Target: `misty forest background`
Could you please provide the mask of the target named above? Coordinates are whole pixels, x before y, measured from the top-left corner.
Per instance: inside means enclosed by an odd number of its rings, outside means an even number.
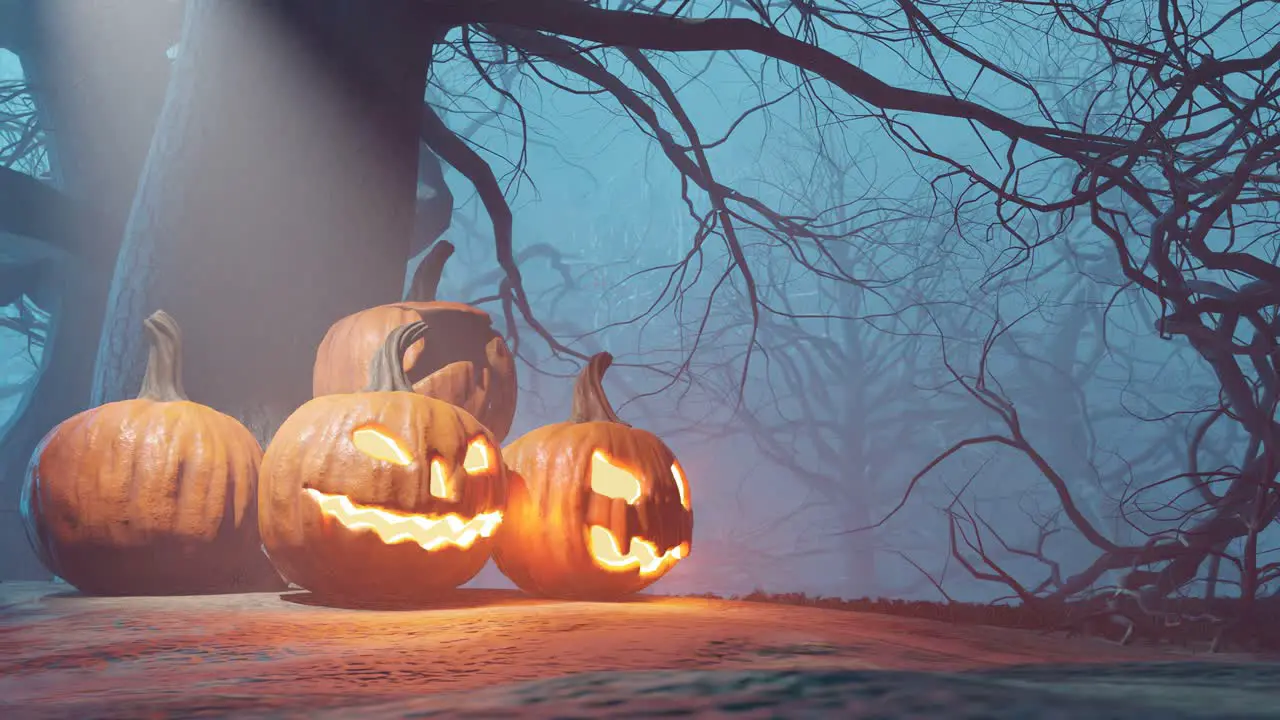
[[[694,553],[654,588],[658,592],[774,592],[960,600],[1067,599],[1117,586],[1162,595],[1267,596],[1280,585],[1276,427],[1280,225],[1280,13],[1273,2],[762,2],[513,1],[488,3],[302,0],[0,0],[0,464],[0,578],[40,578],[16,515],[21,474],[36,442],[58,420],[136,389],[141,316],[163,306],[184,326],[192,398],[242,418],[262,438],[310,393],[311,354],[328,324],[360,308],[397,300],[422,253],[439,236],[456,244],[440,295],[486,307],[520,354],[521,398],[513,434],[567,417],[571,378],[586,355],[606,349],[618,358],[606,385],[622,417],[667,439],[688,471],[697,513]],[[490,566],[476,583],[505,584]]]

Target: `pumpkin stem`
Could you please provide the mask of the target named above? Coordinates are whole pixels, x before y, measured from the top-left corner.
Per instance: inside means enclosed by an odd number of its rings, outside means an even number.
[[[575,384],[570,421],[575,423],[590,422],[609,422],[628,425],[618,417],[609,402],[602,385],[602,377],[612,363],[613,357],[609,352],[601,352],[592,356],[578,377]]]
[[[445,263],[454,252],[455,248],[448,240],[440,240],[431,248],[416,269],[408,291],[404,297],[404,301],[411,302],[434,302]]]
[[[380,349],[372,358],[369,371],[369,383],[363,392],[391,392],[396,391],[413,392],[413,386],[408,377],[403,366],[403,358],[410,347],[425,336],[428,326],[426,322],[416,321],[396,328],[390,332]]]
[[[149,344],[149,352],[143,380],[137,399],[168,402],[189,400],[182,383],[181,362],[182,357],[181,330],[172,316],[162,310],[157,310],[142,322]]]

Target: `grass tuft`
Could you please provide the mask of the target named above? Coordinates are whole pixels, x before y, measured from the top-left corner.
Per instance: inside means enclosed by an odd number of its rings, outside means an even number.
[[[1158,612],[1145,611],[1132,601],[1123,603],[1112,612],[1107,612],[1101,599],[1044,604],[1039,606],[869,598],[848,599],[807,595],[803,593],[769,593],[758,590],[742,596],[722,596],[710,593],[681,596],[809,607],[846,611],[864,612],[937,621],[954,624],[989,626],[1040,632],[1097,636],[1116,641],[1124,640],[1129,620],[1135,626],[1130,639],[1135,643],[1180,645],[1189,649],[1205,650],[1214,647],[1226,651],[1280,651],[1280,598],[1258,599],[1249,622],[1239,621],[1240,603],[1234,599],[1173,599],[1166,601]]]

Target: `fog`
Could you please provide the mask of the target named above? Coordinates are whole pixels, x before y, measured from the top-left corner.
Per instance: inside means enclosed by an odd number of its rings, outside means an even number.
[[[502,277],[491,218],[470,180],[446,162],[443,175],[455,204],[446,238],[459,248],[444,272],[439,296],[488,309],[519,356],[520,396],[512,437],[568,417],[574,376],[583,363],[562,350],[615,355],[604,387],[622,419],[662,436],[687,470],[696,518],[693,553],[648,592],[743,594],[757,590],[827,596],[982,601],[1016,597],[1006,583],[978,578],[983,553],[1030,590],[1084,571],[1099,556],[1098,544],[1081,535],[1073,513],[1118,546],[1143,546],[1150,536],[1180,528],[1197,500],[1184,476],[1193,441],[1199,470],[1239,465],[1249,432],[1227,418],[1200,430],[1223,389],[1219,377],[1187,338],[1157,331],[1166,307],[1123,275],[1114,241],[1096,228],[1088,213],[1020,212],[970,193],[970,181],[940,159],[998,179],[1015,157],[1026,197],[1051,198],[1071,193],[1073,161],[1005,140],[955,117],[881,111],[828,85],[806,89],[783,63],[735,52],[650,53],[650,61],[682,99],[678,116],[633,64],[609,68],[657,109],[659,124],[683,146],[700,141],[715,183],[829,239],[780,242],[779,223],[739,202],[733,232],[744,256],[736,258],[716,205],[684,178],[646,122],[561,67],[478,66],[452,57],[439,49],[426,99],[490,163],[513,213],[515,254],[532,309],[561,350],[496,298]],[[952,51],[930,56],[916,43],[877,42],[824,27],[810,40],[894,87],[944,94],[958,88],[985,106],[1032,123],[1038,104],[1095,132],[1107,132],[1106,104],[1119,113],[1118,92],[1091,97],[1100,55],[1061,32],[1008,37],[1008,25],[995,22],[966,29],[965,41],[995,63],[1041,79],[1036,94]],[[0,313],[0,429],[12,426],[34,389],[42,356],[18,321],[50,312],[23,295]],[[8,234],[0,263],[47,251]],[[0,82],[20,85],[24,72],[15,55],[0,50]],[[1265,226],[1237,231],[1258,257],[1273,240]],[[472,585],[510,587],[490,563]],[[1273,523],[1258,537],[1263,558],[1280,540]],[[20,94],[0,108],[0,121],[32,101]],[[1243,46],[1240,31],[1222,31],[1221,48]],[[1114,584],[1128,567],[1116,567],[1092,585]],[[941,62],[950,90],[924,69]],[[1227,584],[1240,573],[1228,564],[1215,571]],[[21,172],[48,173],[48,158],[44,158]],[[1191,594],[1204,592],[1200,577],[1181,588]],[[819,111],[815,97],[838,103],[835,111]],[[1245,538],[1235,538],[1225,552],[1240,554]],[[437,194],[429,184],[419,184],[419,199]],[[405,268],[407,286],[422,252]],[[0,124],[0,145],[15,131]]]

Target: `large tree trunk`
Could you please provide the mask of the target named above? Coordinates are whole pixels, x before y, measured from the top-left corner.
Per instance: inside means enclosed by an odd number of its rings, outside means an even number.
[[[179,5],[168,0],[29,0],[11,4],[7,41],[20,58],[50,144],[51,167],[56,184],[75,209],[44,224],[61,237],[36,237],[69,251],[71,257],[54,263],[41,281],[40,298],[54,298],[53,316],[42,358],[42,370],[37,384],[0,440],[0,579],[49,577],[30,552],[16,511],[23,472],[34,447],[52,426],[88,406],[93,366],[114,260],[165,89],[170,65],[164,53],[176,36]]]
[[[173,77],[129,221],[114,279],[95,372],[93,402],[107,402],[131,395],[138,386],[145,357],[140,322],[150,312],[163,307],[184,329],[185,384],[192,399],[243,419],[265,443],[285,416],[309,398],[314,350],[332,322],[358,309],[399,300],[412,234],[418,160],[417,129],[431,48],[430,4],[415,0],[270,0],[189,0]]]

